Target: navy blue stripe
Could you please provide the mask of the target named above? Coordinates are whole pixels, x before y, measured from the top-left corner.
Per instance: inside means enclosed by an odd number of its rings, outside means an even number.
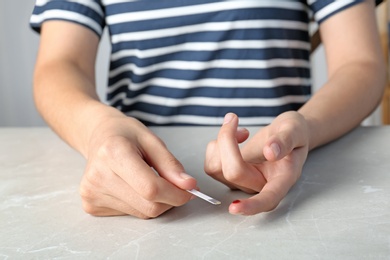
[[[315,1],[311,6],[311,8],[313,11],[315,13],[319,11],[323,8],[335,2],[340,0],[317,0],[319,1]],[[318,23],[322,23],[324,21],[328,18],[335,14],[348,8],[359,3],[363,2],[365,0],[355,0],[355,1],[347,5],[342,8],[340,8],[329,14],[317,21]]]
[[[288,21],[299,21],[305,23],[309,21],[307,13],[303,11],[271,8],[258,8],[252,9],[241,9],[199,14],[190,15],[183,17],[182,16],[178,17],[162,18],[128,22],[124,23],[114,24],[110,26],[110,30],[113,35],[120,33],[144,31],[161,29],[172,28],[197,24],[201,24],[203,22],[222,22],[229,21],[252,20],[282,19]],[[121,10],[115,11],[111,10],[112,7],[108,7],[107,11],[115,13]],[[129,10],[129,15],[131,15],[131,10]]]
[[[115,61],[111,62],[110,69],[111,71],[125,64],[134,64],[138,67],[144,67],[168,60],[187,61],[203,61],[207,62],[211,59],[228,59],[233,60],[238,59],[247,60],[245,59],[254,60],[286,59],[293,59],[308,60],[310,56],[309,50],[297,49],[266,48],[268,49],[222,49],[217,52],[213,51],[180,51],[175,53],[147,58],[142,59],[132,56],[125,57]],[[245,45],[244,41],[242,45]]]
[[[144,40],[130,41],[124,41],[112,45],[112,52],[114,53],[123,49],[135,49],[144,50],[158,48],[180,44],[188,42],[218,42],[228,40],[267,40],[271,39],[278,40],[292,40],[307,41],[310,39],[307,31],[287,29],[275,29],[244,29],[225,31],[200,32],[184,34],[176,36],[171,36]]]
[[[311,94],[311,86],[282,85],[274,88],[260,88],[256,89],[243,87],[231,88],[200,87],[188,89],[173,89],[156,86],[150,86],[144,89],[136,91],[128,91],[128,86],[122,86],[115,91],[108,94],[108,99],[114,99],[117,94],[126,93],[128,98],[133,98],[143,94],[147,94],[156,96],[180,99],[188,97],[199,97],[222,98],[277,98],[289,95],[301,96],[302,95],[307,96]]]
[[[109,5],[111,10],[106,13],[109,15],[115,14],[117,13],[142,11],[155,10],[185,6],[193,6],[203,4],[222,2],[226,0],[175,0],[161,1],[151,0],[147,1],[143,0],[141,1],[137,1],[125,3],[121,3],[113,4]]]
[[[65,1],[55,0],[49,2],[43,6],[35,6],[33,10],[33,14],[38,15],[46,11],[51,10],[60,10],[71,11],[77,13],[82,14],[92,19],[98,23],[103,31],[105,25],[105,21],[103,17],[98,13],[92,9],[79,3]],[[95,29],[87,25],[81,23],[77,21],[67,19],[60,17],[56,18],[45,19],[47,20],[60,20],[71,21],[82,25],[92,30],[101,37],[101,32],[96,31]],[[41,23],[35,24],[31,22],[31,26],[35,31],[40,32]]]
[[[197,71],[191,70],[167,69],[160,70],[143,75],[137,75],[130,71],[123,72],[114,77],[109,79],[109,85],[112,85],[124,78],[130,78],[133,83],[141,83],[153,78],[159,78],[159,77],[172,79],[193,81],[193,80],[210,78],[221,79],[251,79],[255,80],[259,79],[264,80],[273,79],[283,77],[293,77],[310,78],[310,70],[306,68],[290,67],[272,67],[274,68],[260,69],[236,69],[216,68]]]

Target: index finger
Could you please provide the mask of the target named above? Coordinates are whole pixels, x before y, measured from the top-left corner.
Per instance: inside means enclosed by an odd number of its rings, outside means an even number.
[[[229,207],[229,213],[237,215],[254,215],[259,213],[271,211],[277,207],[281,201],[286,195],[290,189],[294,185],[294,181],[279,176],[279,177],[273,179],[267,183],[261,191],[261,192],[255,195],[248,199],[240,200],[235,200]]]
[[[118,156],[112,161],[110,161],[110,168],[134,190],[139,195],[143,198],[149,201],[164,203],[169,205],[178,206],[183,204],[189,200],[191,196],[185,191],[179,188],[167,180],[156,174],[156,173],[143,159],[132,144],[124,142],[125,145],[117,147],[118,151]]]

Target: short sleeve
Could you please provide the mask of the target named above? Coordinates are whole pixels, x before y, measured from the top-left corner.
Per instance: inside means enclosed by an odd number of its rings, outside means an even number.
[[[100,37],[102,34],[105,24],[104,9],[99,0],[36,0],[35,6],[32,14],[30,18],[30,24],[31,28],[39,33],[42,25],[45,21],[52,20],[64,20],[80,24],[92,30]]]
[[[365,0],[309,0],[309,5],[313,13],[315,21],[320,24],[328,18],[337,13],[350,7],[359,3],[363,2]]]

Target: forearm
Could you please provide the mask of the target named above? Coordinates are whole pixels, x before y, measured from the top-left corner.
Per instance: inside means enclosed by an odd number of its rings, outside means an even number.
[[[64,62],[49,62],[45,64],[38,64],[35,74],[34,81],[34,96],[37,108],[45,120],[56,133],[69,144],[86,157],[88,148],[89,140],[95,128],[104,121],[106,117],[113,116],[123,116],[119,111],[100,102],[95,90],[93,76],[89,76],[76,65],[66,61]]]
[[[381,60],[373,60],[370,62],[362,62],[343,66],[330,76],[328,81],[299,111],[306,119],[308,123],[310,135],[310,149],[314,148],[329,142],[341,136],[360,124],[362,120],[370,114],[377,106],[380,102],[385,84],[385,66]]]

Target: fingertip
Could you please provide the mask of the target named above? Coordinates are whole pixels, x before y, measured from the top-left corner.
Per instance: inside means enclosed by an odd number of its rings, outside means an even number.
[[[182,189],[189,190],[198,188],[197,187],[197,180],[191,176],[186,173],[180,173],[179,175],[181,179],[181,180],[178,186]]]
[[[227,113],[224,118],[223,125],[230,123],[233,119],[234,119],[235,115],[234,113]]]
[[[242,143],[247,140],[250,134],[248,129],[244,128],[237,128],[236,137],[238,143]]]
[[[244,215],[244,206],[242,200],[235,200],[230,204],[229,209],[229,213],[233,215]]]
[[[259,214],[264,212],[268,212],[273,210],[277,207],[279,203],[275,203],[275,198],[270,195],[272,194],[268,194],[264,196],[263,195],[259,196],[259,194],[251,198],[247,199],[240,200],[236,200],[231,203],[229,207],[229,213],[235,215],[245,215],[247,216]]]

